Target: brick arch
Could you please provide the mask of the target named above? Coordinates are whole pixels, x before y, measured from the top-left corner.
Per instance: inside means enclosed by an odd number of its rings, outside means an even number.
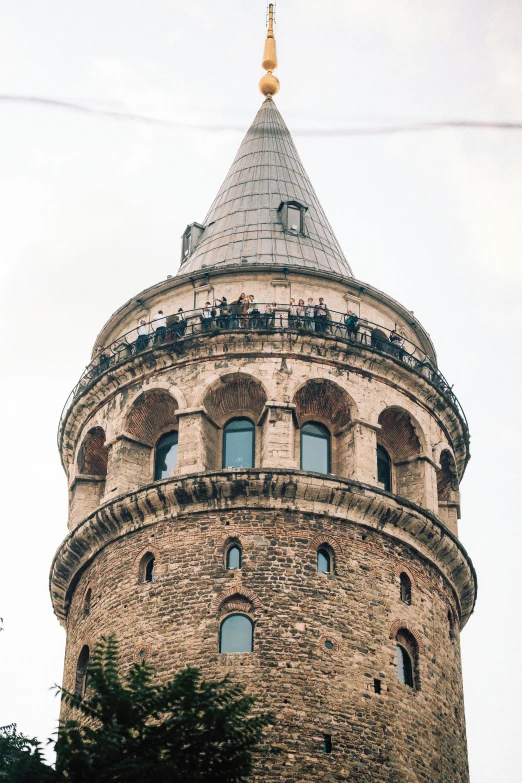
[[[139,565],[142,559],[145,555],[151,553],[154,557],[156,563],[160,561],[160,555],[159,551],[156,547],[152,546],[148,546],[141,549],[138,554],[134,557],[134,566]]]
[[[406,566],[399,564],[394,568],[394,575],[396,579],[400,579],[401,573],[405,573],[409,578],[413,587],[418,588],[418,583],[417,579],[413,570],[411,570],[409,566]]]
[[[390,628],[390,637],[395,639],[401,629],[407,630],[413,637],[416,643],[419,654],[423,654],[425,650],[424,644],[419,633],[408,620],[400,619],[393,622]]]
[[[440,468],[436,470],[437,482],[437,493],[439,501],[449,501],[451,496],[452,491],[458,490],[458,483],[457,472],[454,457],[449,449],[444,449],[440,455]]]
[[[135,641],[134,644],[134,653],[133,657],[134,663],[139,664],[144,660],[150,664],[150,660],[152,653],[152,647],[147,643],[142,644]],[[143,649],[147,653],[144,659],[141,658],[140,653]]]
[[[317,551],[323,544],[327,544],[333,551],[336,556],[343,553],[343,549],[340,540],[330,534],[318,533],[310,540],[310,550]]]
[[[295,391],[293,401],[296,406],[296,412],[299,422],[312,418],[329,423],[334,433],[339,431],[351,422],[354,403],[352,399],[343,387],[326,378],[308,380]]]
[[[104,443],[106,438],[104,429],[98,425],[88,431],[79,448],[77,464],[79,473],[87,475],[106,476],[107,472],[108,450]]]
[[[126,418],[126,431],[138,440],[152,446],[160,435],[170,428],[174,429],[177,425],[177,416],[178,404],[175,398],[167,391],[163,389],[152,389],[141,393],[132,404]]]
[[[234,527],[229,527],[227,530],[215,538],[215,547],[219,550],[224,551],[225,547],[230,543],[234,541],[240,542],[242,535],[244,535],[244,531]]]
[[[209,414],[216,422],[223,424],[230,416],[245,413],[253,414],[256,420],[261,415],[267,400],[267,393],[262,383],[250,375],[239,373],[234,373],[222,376],[207,389],[203,401],[203,405]]]
[[[426,453],[426,439],[423,431],[418,422],[411,413],[402,408],[394,406],[385,409],[379,414],[378,422],[381,428],[378,433],[378,439],[391,454],[394,461],[403,461]]]
[[[210,607],[210,611],[214,613],[218,611],[223,604],[227,602],[227,600],[233,597],[248,603],[255,609],[260,608],[261,604],[260,600],[255,592],[249,589],[245,589],[241,585],[236,583],[231,587],[215,595],[212,599]]]

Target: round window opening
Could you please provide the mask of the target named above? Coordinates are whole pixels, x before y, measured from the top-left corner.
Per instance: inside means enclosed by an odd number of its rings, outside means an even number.
[[[333,650],[334,646],[333,642],[330,640],[326,640],[324,644],[326,649],[331,650]]]
[[[139,656],[142,661],[145,660],[146,656],[147,656],[147,652],[145,649],[141,649],[139,653]]]

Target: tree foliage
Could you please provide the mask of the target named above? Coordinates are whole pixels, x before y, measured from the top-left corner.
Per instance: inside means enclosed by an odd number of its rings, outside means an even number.
[[[18,731],[16,724],[0,727],[0,781],[8,783],[29,783],[39,781],[46,783],[56,780],[53,769],[45,765],[40,744],[35,738],[31,739]]]
[[[274,721],[268,713],[252,713],[255,698],[245,694],[242,686],[231,682],[228,677],[216,682],[204,681],[198,669],[186,667],[165,685],[153,684],[154,668],[146,663],[134,664],[125,678],[120,675],[118,645],[115,636],[102,639],[95,649],[88,666],[88,686],[84,696],[57,688],[73,716],[60,723],[56,745],[57,758],[55,770],[43,764],[38,743],[19,735],[20,752],[27,763],[32,759],[44,770],[44,775],[37,767],[22,769],[18,777],[0,777],[10,783],[54,782],[59,783],[189,783],[239,783],[246,780],[252,770],[253,754],[258,748],[264,729]]]

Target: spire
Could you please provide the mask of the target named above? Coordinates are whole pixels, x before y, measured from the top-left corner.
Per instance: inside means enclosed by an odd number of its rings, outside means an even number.
[[[321,206],[301,161],[289,132],[273,100],[266,98],[243,141],[232,165],[202,225],[194,224],[194,236],[178,274],[196,271],[205,267],[252,263],[316,269],[352,277],[352,272]],[[299,214],[287,209],[294,204],[301,214],[301,225],[296,225],[287,216]]]
[[[276,44],[274,34],[274,26],[275,4],[270,4],[268,10],[267,35],[265,43],[262,67],[268,72],[261,79],[259,85],[260,90],[266,98],[270,99],[280,90],[280,84],[278,78],[271,73],[278,67],[277,59]]]

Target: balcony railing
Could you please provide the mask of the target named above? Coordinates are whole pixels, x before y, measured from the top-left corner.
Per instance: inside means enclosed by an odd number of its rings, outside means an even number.
[[[362,318],[353,323],[347,322],[347,315],[336,311],[328,311],[326,317],[301,315],[291,312],[288,305],[274,305],[262,303],[257,305],[258,309],[234,313],[232,303],[227,314],[220,314],[219,309],[212,314],[206,313],[202,308],[166,316],[167,326],[158,325],[165,319],[157,319],[131,330],[100,350],[94,359],[88,364],[64,405],[60,419],[58,434],[59,442],[63,423],[74,400],[92,383],[112,367],[152,348],[160,346],[173,348],[183,340],[198,334],[215,334],[220,331],[240,332],[265,330],[272,331],[288,330],[333,337],[349,344],[355,344],[381,352],[404,364],[427,379],[448,396],[462,419],[467,433],[468,429],[466,416],[452,388],[429,356],[417,346],[388,328]]]

